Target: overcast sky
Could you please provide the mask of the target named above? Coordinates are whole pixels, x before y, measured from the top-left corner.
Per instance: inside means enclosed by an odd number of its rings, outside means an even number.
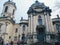
[[[35,0],[13,0],[14,3],[15,1],[17,8],[17,9],[15,13],[15,18],[16,22],[19,22],[21,17],[24,17],[24,19],[28,19],[27,11],[32,4],[35,3]],[[44,3],[45,5],[51,7],[49,8],[53,10],[52,11],[51,16],[52,14],[51,18],[55,18],[58,13],[59,15],[60,9],[60,0],[37,0],[40,2]],[[7,1],[9,0],[0,0],[0,15],[2,12],[3,8],[3,4]]]

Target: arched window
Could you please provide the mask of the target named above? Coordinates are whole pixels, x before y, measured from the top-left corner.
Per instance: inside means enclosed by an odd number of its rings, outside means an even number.
[[[25,31],[25,25],[23,25],[23,31]]]
[[[7,5],[4,12],[7,12],[8,8],[8,7]]]
[[[41,16],[38,16],[38,24],[41,25],[42,25],[42,21]]]

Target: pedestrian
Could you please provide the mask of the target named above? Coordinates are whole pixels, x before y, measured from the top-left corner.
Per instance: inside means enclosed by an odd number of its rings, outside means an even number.
[[[0,37],[0,45],[2,45],[2,37]]]
[[[0,45],[3,45],[1,43],[1,39],[0,41]]]
[[[12,40],[10,44],[13,45],[13,41]]]
[[[2,39],[2,45],[4,45],[4,41]]]
[[[20,41],[18,39],[17,44],[18,45],[20,45]]]
[[[8,45],[8,43],[5,44]]]
[[[9,43],[10,42],[6,41],[6,45],[9,45]]]

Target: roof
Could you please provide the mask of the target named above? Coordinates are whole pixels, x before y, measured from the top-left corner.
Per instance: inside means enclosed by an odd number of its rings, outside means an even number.
[[[27,14],[34,13],[41,13],[45,11],[45,12],[49,12],[50,14],[51,10],[49,7],[48,7],[43,4],[45,3],[40,3],[39,1],[35,1],[35,3],[31,5],[31,6],[28,11]],[[36,9],[42,9],[42,12],[41,10],[39,11],[34,10],[34,9],[38,8]]]
[[[16,22],[12,19],[8,19],[8,17],[0,17],[0,21],[6,20],[11,21],[14,25],[15,23]]]
[[[30,6],[33,7],[43,7],[41,8],[46,7],[44,4],[45,3],[40,3],[39,1],[35,1],[35,3]]]
[[[4,3],[4,5],[8,4],[12,4],[16,9],[16,5],[14,4],[17,4],[11,1],[8,1]]]
[[[53,18],[52,21],[55,22],[60,22],[60,18]]]

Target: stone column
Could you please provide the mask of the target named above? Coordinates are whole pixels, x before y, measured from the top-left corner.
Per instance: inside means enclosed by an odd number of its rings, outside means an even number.
[[[45,33],[46,33],[45,37],[45,41],[48,42],[50,42],[50,35],[48,34],[49,32],[49,27],[47,15],[45,15],[45,25],[46,29]]]
[[[4,24],[0,23],[0,37],[2,35],[1,32],[1,26]]]
[[[7,36],[7,24],[8,22],[5,22],[4,43],[6,43],[6,42],[8,39],[7,38],[8,36]],[[7,36],[7,37],[6,36]]]
[[[46,25],[46,32],[49,32],[48,23],[47,19],[47,15],[45,15]]]

